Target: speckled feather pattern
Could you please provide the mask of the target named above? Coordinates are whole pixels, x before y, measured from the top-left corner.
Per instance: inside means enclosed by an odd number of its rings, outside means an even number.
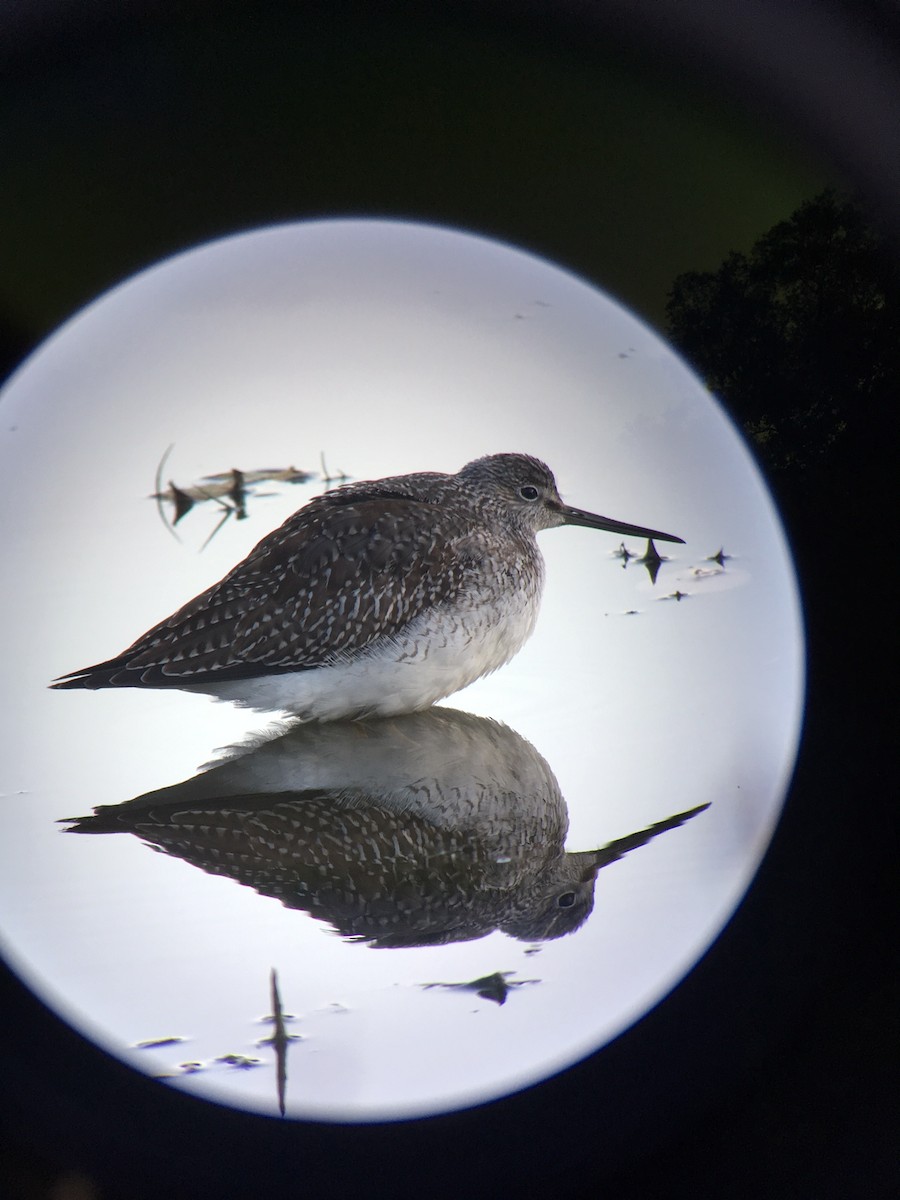
[[[525,504],[517,493],[523,483],[534,484],[555,508],[560,503],[552,473],[543,463],[523,455],[497,455],[468,464],[456,475],[422,473],[351,484],[314,499],[263,540],[228,575],[143,635],[120,655],[66,678],[56,687],[176,687],[205,691],[241,701],[244,691],[238,684],[274,675],[340,668],[364,659],[390,665],[434,657],[430,679],[411,689],[387,680],[401,698],[383,711],[402,711],[427,705],[509,660],[532,632],[542,589],[543,563],[535,538],[536,530],[560,523],[551,508]],[[332,717],[350,710],[344,694],[321,710],[308,694],[294,709],[302,715]],[[453,671],[449,661],[469,656],[472,666]],[[377,701],[369,697],[359,711],[379,711]],[[355,675],[343,684],[344,693],[357,685]]]
[[[443,707],[390,720],[337,721],[327,725],[296,724],[257,745],[252,740],[191,778],[67,821],[69,832],[89,835],[131,833],[152,847],[213,874],[229,878],[329,923],[344,936],[364,939],[374,946],[429,945],[484,936],[496,928],[524,941],[561,937],[579,927],[592,909],[596,872],[702,812],[708,804],[670,817],[592,850],[567,852],[568,812],[556,778],[536,748],[502,723]]]
[[[249,796],[222,809],[150,810],[141,814],[129,829],[153,848],[197,866],[209,874],[224,876],[327,922],[343,936],[379,947],[436,945],[482,937],[499,927],[524,940],[556,938],[581,925],[593,904],[594,876],[581,855],[565,855],[558,827],[529,843],[518,843],[511,830],[436,826],[416,813],[399,813],[372,803],[371,797],[346,793],[298,793],[281,803],[265,804],[264,798]],[[568,891],[581,902],[561,909],[556,899]]]
[[[140,671],[144,684],[214,671],[220,680],[271,671],[309,669],[333,664],[355,656],[380,639],[394,635],[426,609],[455,602],[477,574],[477,550],[468,555],[465,546],[473,541],[465,518],[419,500],[384,498],[371,494],[352,496],[335,493],[315,500],[257,546],[243,562],[218,583],[143,636],[121,658],[127,671]]]

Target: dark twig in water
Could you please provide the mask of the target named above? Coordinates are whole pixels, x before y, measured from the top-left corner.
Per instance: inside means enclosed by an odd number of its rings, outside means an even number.
[[[201,547],[202,553],[232,515],[238,520],[247,519],[247,500],[249,495],[272,496],[277,492],[258,493],[254,491],[257,484],[268,482],[295,484],[310,482],[316,478],[316,473],[297,469],[293,467],[260,469],[249,471],[233,468],[229,471],[208,475],[199,483],[181,488],[170,479],[164,489],[162,480],[165,465],[174,447],[172,442],[165,452],[157,468],[153,498],[156,502],[160,518],[170,533],[180,542],[175,526],[198,504],[212,502],[224,510],[220,519]],[[173,505],[174,515],[170,522],[163,507],[166,500]],[[333,482],[350,478],[343,474],[333,477]]]
[[[184,513],[178,513],[178,500],[175,485],[170,481],[169,486],[172,492],[176,510],[175,520],[171,523],[167,520],[163,506],[165,495],[162,490],[162,473],[169,456],[174,448],[174,443],[170,443],[159,463],[156,474],[154,499],[156,500],[160,518],[167,529],[179,544],[181,540],[173,527]]]

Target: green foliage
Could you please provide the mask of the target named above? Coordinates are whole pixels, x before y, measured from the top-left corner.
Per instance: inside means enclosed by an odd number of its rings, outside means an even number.
[[[667,315],[670,338],[740,423],[763,463],[773,472],[805,472],[807,478],[864,461],[867,441],[897,434],[897,386],[900,381],[900,281],[890,245],[869,223],[859,206],[828,191],[803,204],[789,219],[774,226],[757,241],[748,255],[731,253],[716,272],[688,272],[677,277],[668,296]]]

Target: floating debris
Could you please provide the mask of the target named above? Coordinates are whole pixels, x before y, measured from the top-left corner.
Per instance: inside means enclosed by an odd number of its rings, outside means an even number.
[[[330,490],[331,485],[336,484],[341,484],[349,481],[353,478],[342,471],[333,475],[328,471],[324,456],[324,452],[320,452],[321,477],[326,486],[326,490]]]
[[[163,455],[156,471],[155,489],[150,498],[156,501],[160,517],[167,529],[179,540],[175,528],[195,506],[210,502],[219,506],[223,515],[200,549],[205,548],[229,519],[243,520],[247,518],[247,502],[250,497],[260,498],[276,495],[276,492],[260,492],[256,490],[260,484],[267,483],[296,485],[308,483],[318,478],[317,473],[292,467],[243,470],[237,468],[205,476],[197,483],[187,486],[179,486],[170,478],[164,488],[162,483],[165,466],[174,447],[172,442]],[[350,478],[343,474],[325,482],[344,481]],[[166,513],[165,505],[171,505],[173,511],[171,521]]]
[[[137,1049],[151,1049],[167,1047],[185,1042],[188,1039],[178,1036],[171,1036],[154,1039],[151,1039],[139,1042],[133,1046]]]
[[[647,548],[643,556],[637,560],[640,563],[647,569],[652,585],[655,585],[658,573],[662,562],[666,560],[659,553],[652,539],[648,539]]]
[[[239,1054],[231,1053],[216,1057],[215,1062],[245,1070],[253,1068],[262,1065],[261,1059]]]
[[[419,985],[426,990],[436,987],[449,990],[474,991],[479,997],[489,1000],[499,1005],[503,1005],[512,989],[526,985],[539,983],[541,980],[533,979],[511,981],[509,977],[517,972],[511,971],[494,973],[468,982],[458,983],[436,982]]]
[[[277,1095],[280,1115],[284,1118],[286,1109],[287,1051],[291,1042],[301,1040],[300,1035],[287,1033],[286,1022],[295,1018],[284,1014],[278,986],[277,971],[272,967],[270,974],[270,989],[272,1008],[272,1013],[266,1020],[271,1021],[275,1027],[271,1037],[263,1040],[258,1044],[269,1044],[274,1048],[276,1059]]]

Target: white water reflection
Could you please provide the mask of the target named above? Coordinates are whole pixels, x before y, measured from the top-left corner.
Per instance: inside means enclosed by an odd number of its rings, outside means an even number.
[[[475,1102],[538,1079],[604,1044],[664,996],[715,937],[752,878],[776,821],[795,752],[802,702],[802,627],[790,559],[769,499],[736,433],[695,379],[650,331],[586,284],[531,257],[466,235],[382,221],[290,225],[220,242],[162,265],[101,300],[60,330],[7,386],[0,404],[0,454],[8,579],[0,607],[7,638],[0,820],[0,935],[9,960],[48,1002],[118,1055],[204,1095],[277,1112],[272,1024],[271,971],[275,967],[288,1034],[287,1114],[359,1120],[419,1114]],[[197,552],[225,511],[210,500],[179,522],[180,545],[162,526],[151,494],[158,461],[173,442],[163,482],[187,485],[232,468],[321,470],[320,459],[357,477],[457,467],[484,453],[517,449],[547,460],[570,504],[681,534],[652,583],[636,542],[618,559],[619,540],[588,530],[551,530],[539,537],[547,562],[547,592],[535,637],[508,667],[451,698],[448,705],[505,722],[547,762],[569,816],[565,852],[586,853],[706,803],[712,807],[600,872],[592,912],[576,930],[552,941],[521,942],[495,928],[474,940],[380,950],[341,940],[322,921],[176,855],[153,854],[134,837],[71,837],[56,822],[190,779],[216,749],[261,729],[259,717],[188,694],[49,692],[50,678],[112,654],[227,570],[261,537],[323,485],[269,481],[249,498],[246,521],[229,518],[203,552]],[[424,988],[425,983],[469,983],[498,976],[511,985],[504,1004],[474,989]],[[185,1041],[136,1049],[140,1043],[174,1037]]]

